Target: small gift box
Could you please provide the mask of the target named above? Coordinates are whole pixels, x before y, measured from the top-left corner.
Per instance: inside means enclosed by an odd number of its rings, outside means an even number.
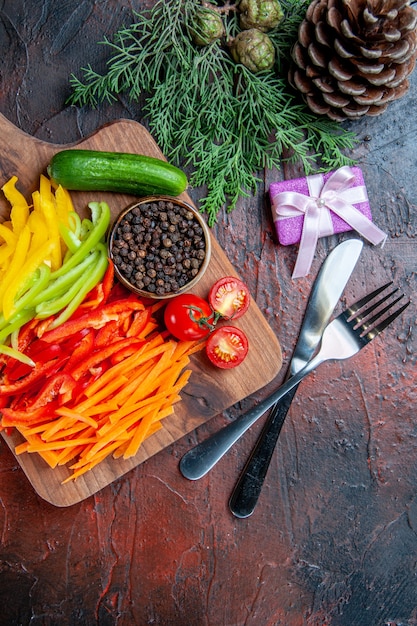
[[[296,265],[294,269],[293,278],[301,277],[308,274],[313,258],[318,238],[351,230],[355,230],[374,244],[383,243],[387,235],[373,224],[369,201],[361,168],[344,166],[335,171],[324,174],[316,174],[302,178],[271,183],[269,191],[274,221],[279,242],[284,245],[300,244]]]

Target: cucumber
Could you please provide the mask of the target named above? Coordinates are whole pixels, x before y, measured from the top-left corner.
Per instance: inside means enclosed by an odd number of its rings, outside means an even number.
[[[161,195],[177,196],[187,189],[188,181],[183,171],[161,159],[138,154],[76,149],[68,149],[56,153],[52,158],[47,168],[48,174],[52,181],[69,190],[84,191],[108,191],[143,196],[156,194]]]

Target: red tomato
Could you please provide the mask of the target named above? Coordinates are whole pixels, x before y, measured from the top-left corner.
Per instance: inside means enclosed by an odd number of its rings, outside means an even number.
[[[207,336],[212,330],[213,312],[208,302],[200,297],[193,294],[181,294],[168,301],[164,314],[164,320],[167,330],[175,337],[180,340],[188,341],[201,339]]]
[[[239,328],[231,326],[223,326],[215,330],[208,339],[206,345],[206,353],[211,362],[218,367],[226,369],[235,367],[241,363],[247,355],[248,349],[248,340],[244,332]]]
[[[231,276],[227,276],[218,280],[212,287],[209,292],[208,301],[215,312],[222,317],[229,319],[237,319],[243,315],[248,309],[250,302],[250,295],[248,287],[238,278]]]

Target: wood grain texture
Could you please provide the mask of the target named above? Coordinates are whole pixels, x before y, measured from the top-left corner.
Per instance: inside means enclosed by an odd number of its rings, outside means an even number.
[[[417,75],[414,71],[409,93],[378,118],[367,118],[351,124],[359,139],[355,153],[363,170],[375,222],[389,234],[383,249],[367,244],[342,299],[345,305],[390,278],[411,297],[412,305],[393,328],[351,361],[326,365],[302,383],[283,429],[258,507],[251,519],[237,520],[228,512],[228,499],[262,424],[252,428],[205,478],[194,483],[183,479],[177,465],[184,452],[264,397],[283,379],[294,346],[313,279],[329,250],[349,235],[320,239],[310,277],[297,281],[290,280],[297,249],[276,244],[267,193],[271,181],[303,175],[300,167],[285,165],[280,171],[264,171],[256,196],[243,199],[232,214],[221,213],[213,233],[235,268],[249,286],[255,300],[282,345],[284,366],[276,379],[241,402],[220,413],[83,502],[64,508],[53,507],[37,495],[5,443],[0,445],[0,625],[116,626],[415,626],[417,622],[416,552],[417,536],[416,408],[417,404],[416,355],[417,230],[416,121]],[[106,48],[95,43],[132,20],[132,12],[153,4],[152,0],[68,0],[58,3],[47,0],[0,0],[0,111],[19,128],[37,139],[58,144],[77,142],[110,121],[125,117],[146,123],[141,102],[131,104],[124,94],[114,104],[83,110],[66,106],[68,76],[90,61],[98,71],[105,69]],[[189,193],[197,205],[205,190],[195,189]]]
[[[203,352],[193,355],[191,366],[193,373],[182,396],[182,401],[176,405],[174,414],[163,420],[162,429],[147,439],[133,458],[127,460],[108,458],[77,480],[69,483],[61,484],[72,472],[66,465],[51,470],[38,454],[24,454],[17,457],[28,478],[38,493],[49,502],[58,506],[69,506],[90,496],[195,428],[208,419],[251,394],[270,382],[281,370],[282,358],[280,345],[254,300],[246,314],[237,324],[247,333],[250,346],[248,356],[239,368],[224,371],[211,366]],[[0,115],[0,177],[4,182],[14,175],[18,177],[18,187],[25,195],[38,187],[40,174],[44,172],[52,156],[64,147],[35,139],[14,127],[4,116]],[[132,120],[119,120],[105,126],[87,138],[75,144],[79,148],[109,151],[130,152],[160,158],[164,158],[156,143],[143,126]],[[212,235],[210,262],[203,277],[193,291],[206,298],[211,286],[218,278],[237,273]],[[94,199],[108,202],[113,221],[125,207],[135,201],[134,197],[124,196],[120,194],[71,192],[75,208],[80,214],[88,214],[88,202]],[[5,440],[12,450],[23,440],[18,433],[7,435],[2,433]],[[9,210],[3,206],[0,215],[6,220],[9,215]],[[180,197],[190,202],[189,196],[184,193]]]

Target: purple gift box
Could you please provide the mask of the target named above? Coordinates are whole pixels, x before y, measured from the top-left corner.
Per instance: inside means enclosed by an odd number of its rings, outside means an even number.
[[[279,216],[279,203],[277,199],[277,195],[283,192],[296,192],[310,197],[310,192],[308,180],[321,175],[321,182],[323,186],[335,172],[328,172],[328,173],[311,177],[306,177],[271,183],[269,189],[270,198],[273,212],[273,217],[278,238],[280,244],[285,245],[291,245],[300,242],[304,220],[304,215],[299,213],[289,217]],[[330,209],[324,208],[321,215],[319,231],[319,237],[327,236],[352,230],[352,226]],[[363,187],[363,194],[367,200],[351,204],[368,219],[372,220],[371,210],[367,197],[365,184],[362,171],[359,167],[355,166],[349,168],[353,176],[351,188],[359,187]],[[316,186],[320,186],[320,183],[316,182]]]

